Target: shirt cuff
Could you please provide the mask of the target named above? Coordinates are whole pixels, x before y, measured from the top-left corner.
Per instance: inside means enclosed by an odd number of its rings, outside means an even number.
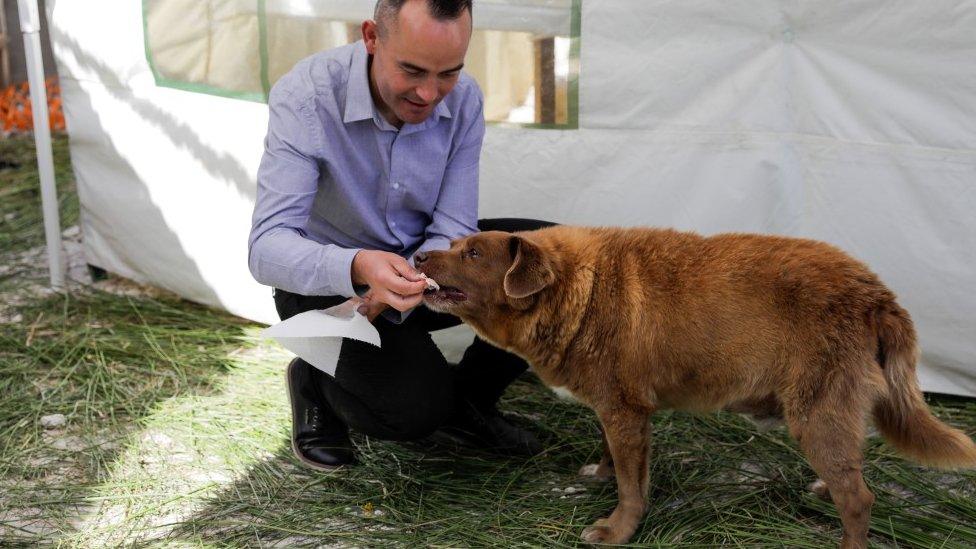
[[[349,249],[336,247],[326,262],[330,284],[330,287],[334,288],[343,296],[349,298],[357,296],[352,283],[352,263],[355,256],[362,249]]]

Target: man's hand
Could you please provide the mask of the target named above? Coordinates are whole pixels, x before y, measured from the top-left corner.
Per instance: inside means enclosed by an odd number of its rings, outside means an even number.
[[[423,293],[427,286],[426,280],[403,258],[396,254],[388,252],[371,250],[360,250],[354,258],[352,265],[352,280],[354,284],[367,284],[370,288],[367,301],[367,310],[371,312],[380,305],[388,305],[401,312],[417,306],[422,302]],[[372,317],[381,312],[383,308],[379,308]]]

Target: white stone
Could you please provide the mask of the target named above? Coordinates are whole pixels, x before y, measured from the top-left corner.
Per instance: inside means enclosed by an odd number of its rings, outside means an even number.
[[[597,472],[599,468],[599,464],[595,463],[591,464],[583,465],[579,471],[579,474],[585,476],[596,476]]]
[[[3,322],[6,323],[10,323],[15,324],[19,323],[23,321],[23,317],[21,314],[17,313],[5,320],[9,320],[9,322]]]
[[[52,429],[64,426],[66,423],[66,417],[62,414],[52,414],[40,417],[40,422],[42,426],[47,429]]]

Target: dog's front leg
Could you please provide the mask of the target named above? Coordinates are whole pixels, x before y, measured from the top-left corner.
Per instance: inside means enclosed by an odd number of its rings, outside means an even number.
[[[603,451],[601,459],[599,463],[588,464],[581,467],[578,474],[581,476],[593,479],[599,481],[607,481],[614,477],[613,461],[605,431],[601,424],[602,451]]]
[[[593,525],[585,529],[581,537],[585,541],[592,543],[625,543],[631,538],[646,510],[647,505],[646,501],[648,488],[648,465],[650,442],[649,413],[645,410],[617,408],[599,414],[612,458],[618,486],[618,505],[608,518],[599,520]]]

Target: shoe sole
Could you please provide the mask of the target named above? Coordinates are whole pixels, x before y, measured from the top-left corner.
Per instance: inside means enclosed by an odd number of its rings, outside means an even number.
[[[297,435],[295,422],[293,416],[292,427],[291,447],[296,458],[310,468],[322,471],[334,471],[342,469],[346,465],[327,465],[311,460],[303,455],[298,448],[295,440]],[[290,371],[293,366],[293,362],[288,365],[285,373],[288,397],[290,406],[294,407],[291,396],[294,389],[291,380]]]

